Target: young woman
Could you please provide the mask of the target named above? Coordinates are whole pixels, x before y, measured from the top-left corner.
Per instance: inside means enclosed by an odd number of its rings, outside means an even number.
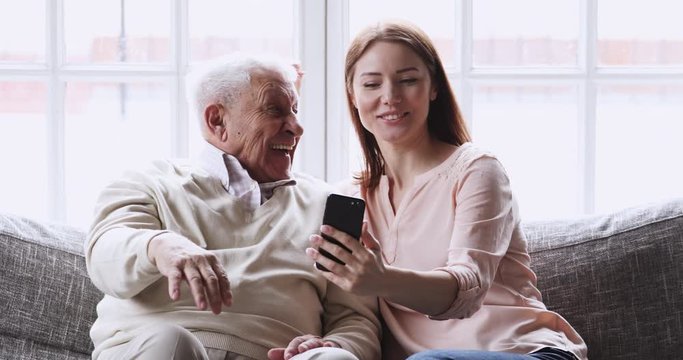
[[[559,315],[546,309],[536,286],[536,277],[530,268],[526,240],[520,226],[520,219],[507,174],[496,157],[472,144],[437,52],[426,34],[412,24],[389,22],[365,29],[352,42],[346,56],[345,72],[348,104],[365,159],[365,167],[347,193],[364,198],[367,204],[365,225],[360,241],[331,227],[322,226],[322,232],[339,240],[351,253],[317,235],[311,236],[312,247],[307,250],[308,256],[332,271],[324,273],[326,278],[346,290],[357,294],[378,296],[386,329],[383,351],[387,359],[453,359],[586,359],[587,348],[578,333]],[[318,249],[324,249],[345,263],[339,264],[321,255]]]

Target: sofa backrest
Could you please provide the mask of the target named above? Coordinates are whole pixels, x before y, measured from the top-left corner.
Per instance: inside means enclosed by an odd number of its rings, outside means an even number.
[[[678,359],[683,331],[683,278],[681,272],[683,261],[683,199],[663,203],[624,210],[614,214],[587,217],[569,220],[526,223],[524,229],[528,239],[532,262],[546,305],[566,318],[582,336],[588,345],[590,359]],[[92,284],[87,275],[83,255],[84,231],[66,226],[42,223],[15,216],[0,214],[0,330],[0,359],[89,359],[93,347],[88,332],[96,316],[95,307],[103,295]]]
[[[0,359],[90,359],[92,344],[89,337],[89,330],[96,316],[95,308],[102,295],[92,284],[86,272],[83,252],[84,232],[71,227],[42,223],[10,215],[0,215],[0,308],[2,319],[0,323]]]
[[[613,214],[585,217],[572,220],[539,222],[525,224],[524,229],[528,239],[533,268],[538,277],[538,284],[547,307],[561,314],[573,325],[587,343],[589,359],[669,359],[680,358],[683,329],[683,276],[681,269],[683,262],[683,199],[628,209]]]

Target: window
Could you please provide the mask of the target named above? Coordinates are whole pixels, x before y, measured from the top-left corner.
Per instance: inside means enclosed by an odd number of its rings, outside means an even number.
[[[184,99],[184,76],[194,63],[238,50],[272,52],[300,61],[301,0],[261,0],[248,2],[232,0],[147,0],[143,2],[127,0],[34,0],[20,1],[0,0],[0,161],[3,177],[0,193],[0,210],[40,219],[62,221],[82,227],[89,225],[96,197],[105,185],[128,169],[143,166],[153,159],[190,156],[200,142],[196,122],[188,115]]]
[[[147,0],[142,2],[127,0],[0,0],[0,161],[3,176],[0,188],[0,211],[87,227],[96,197],[104,185],[124,171],[162,157],[192,157],[202,145],[197,125],[184,100],[184,77],[194,64],[236,50],[275,52],[302,63],[306,72],[299,111],[306,132],[298,149],[294,168],[337,183],[361,167],[359,148],[347,117],[343,78],[344,51],[351,37],[363,27],[384,18],[404,18],[423,28],[434,40],[476,142],[498,154],[508,172],[525,221],[610,211],[648,201],[683,196],[683,168],[678,165],[683,146],[677,135],[683,133],[683,24],[677,15],[683,12],[683,4],[664,0],[641,1],[629,0],[516,0],[430,0],[418,3],[412,0]]]
[[[683,13],[683,5],[662,0],[645,3],[633,0],[538,1],[475,0],[414,2],[389,0],[375,1],[349,0],[336,9],[338,27],[345,35],[338,45],[342,49],[362,26],[386,18],[401,18],[417,24],[431,36],[446,65],[449,77],[476,143],[496,153],[506,167],[524,219],[537,220],[611,211],[641,203],[683,196],[683,167],[679,166],[683,145],[677,138],[683,131],[683,30],[679,14]],[[344,158],[333,160],[346,165],[328,173],[328,180],[336,181],[361,168],[360,152],[347,115],[336,115],[341,124],[335,131],[346,134],[345,138],[330,139],[331,153],[344,153]],[[344,103],[343,79],[329,73],[327,78],[340,83],[327,86],[343,89],[330,99],[330,108],[345,108],[345,103],[334,105],[335,98]],[[331,71],[343,71],[343,65],[335,63],[328,54]],[[336,120],[333,113],[328,119],[332,125]]]

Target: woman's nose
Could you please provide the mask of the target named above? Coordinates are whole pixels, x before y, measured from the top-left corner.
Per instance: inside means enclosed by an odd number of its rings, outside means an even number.
[[[383,92],[382,97],[382,102],[385,104],[389,105],[393,104],[400,103],[401,99],[401,97],[397,87],[393,85],[386,85]]]

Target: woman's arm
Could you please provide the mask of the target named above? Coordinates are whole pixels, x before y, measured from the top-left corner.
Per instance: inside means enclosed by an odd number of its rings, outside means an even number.
[[[321,231],[335,238],[354,252],[350,253],[316,235],[311,236],[313,247],[321,247],[347,264],[337,264],[325,258],[312,248],[307,251],[312,258],[330,269],[324,276],[345,290],[360,294],[381,296],[390,301],[438,319],[469,317],[478,310],[495,276],[499,262],[506,252],[516,220],[516,212],[514,208],[508,179],[500,163],[494,158],[485,156],[473,161],[459,175],[453,187],[455,210],[455,220],[449,246],[439,251],[448,252],[448,260],[443,267],[429,271],[418,271],[385,266],[382,261],[378,243],[365,229],[360,242],[339,231],[323,226]],[[425,243],[430,238],[430,234],[424,234]]]

